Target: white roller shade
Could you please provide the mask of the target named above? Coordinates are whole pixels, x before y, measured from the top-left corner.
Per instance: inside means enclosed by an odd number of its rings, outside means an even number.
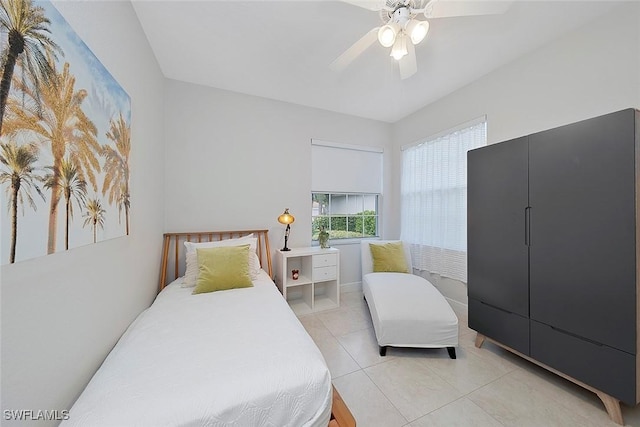
[[[312,144],[312,192],[326,192],[373,193],[382,194],[383,149],[379,148],[336,143],[313,139]]]

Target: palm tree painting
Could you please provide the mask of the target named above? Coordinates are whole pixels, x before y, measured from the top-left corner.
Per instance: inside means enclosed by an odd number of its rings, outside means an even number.
[[[0,0],[0,141],[4,160],[10,152],[33,153],[27,165],[23,165],[20,192],[16,193],[11,178],[14,165],[2,162],[0,184],[3,188],[1,204],[8,207],[7,212],[0,208],[0,264],[12,263],[130,234],[131,192],[130,154],[131,150],[131,99],[95,55],[77,35],[50,1],[26,0]],[[14,237],[11,231],[15,193],[24,211]],[[89,198],[88,194],[103,194],[102,202],[96,197]],[[41,198],[32,197],[35,191]],[[86,231],[90,224],[92,233]]]
[[[37,145],[31,144],[18,146],[14,143],[0,143],[1,152],[0,161],[4,169],[0,173],[0,184],[6,184],[7,199],[9,206],[11,218],[11,237],[9,263],[15,263],[17,236],[17,231],[18,205],[22,206],[23,214],[25,199],[34,211],[37,207],[31,193],[32,189],[45,200],[44,195],[36,182],[40,179],[35,173],[35,165],[38,159],[37,152]]]
[[[97,198],[92,198],[87,202],[85,206],[86,210],[82,217],[84,218],[83,227],[91,224],[93,235],[93,243],[96,243],[97,239],[97,227],[104,229],[104,224],[106,211],[102,207],[100,200]]]
[[[86,193],[86,183],[75,164],[70,159],[62,159],[57,170],[54,165],[47,167],[53,171],[45,176],[45,188],[50,189],[54,192],[63,193],[65,202],[65,249],[69,250],[69,228],[70,220],[73,219],[73,202],[74,200],[80,209],[85,205]]]
[[[105,177],[102,189],[103,195],[109,193],[109,203],[117,202],[118,206],[119,218],[123,209],[125,213],[126,234],[129,235],[129,209],[130,205],[129,184],[129,164],[130,142],[130,127],[121,115],[118,119],[111,122],[110,130],[106,136],[115,143],[115,148],[107,145],[103,147],[102,153],[105,160],[104,171]]]
[[[35,100],[35,92],[30,88],[36,84],[15,83],[15,87],[21,90],[24,98],[30,101],[23,105],[21,100],[10,100],[5,132],[11,135],[17,132],[29,131],[45,144],[49,145],[53,158],[51,186],[47,187],[51,190],[49,213],[47,253],[56,252],[57,232],[58,206],[62,194],[60,187],[63,157],[68,154],[72,163],[79,166],[77,170],[82,180],[88,179],[93,185],[94,189],[97,189],[95,173],[100,171],[99,158],[100,146],[97,141],[96,134],[97,130],[94,124],[86,115],[81,106],[87,95],[87,90],[75,90],[76,79],[70,72],[70,63],[65,63],[60,74],[52,64],[55,84],[42,88],[40,105]]]
[[[52,74],[51,64],[47,59],[47,55],[55,57],[62,49],[49,37],[50,31],[49,27],[50,22],[45,15],[44,9],[33,4],[31,0],[0,0],[0,25],[7,34],[7,45],[6,52],[3,52],[2,75],[0,82],[0,135],[2,130],[3,118],[16,63],[20,60],[23,70],[37,83],[35,86],[37,96],[39,87],[52,84]]]

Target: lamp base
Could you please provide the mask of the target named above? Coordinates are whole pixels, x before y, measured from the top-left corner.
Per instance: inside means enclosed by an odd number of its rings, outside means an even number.
[[[283,249],[280,250],[282,251],[290,251],[290,249],[288,247],[288,240],[290,229],[290,225],[288,224],[286,229],[285,236],[285,240]]]

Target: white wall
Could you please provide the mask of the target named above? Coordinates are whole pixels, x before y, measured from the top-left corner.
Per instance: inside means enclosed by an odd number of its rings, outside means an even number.
[[[265,228],[270,230],[270,240],[273,252],[284,245],[284,228],[276,219],[288,207],[297,220],[292,225],[289,247],[309,246],[311,242],[311,138],[384,148],[387,156],[391,132],[389,124],[261,98],[176,81],[168,80],[166,86],[165,116],[166,156],[165,186],[166,190],[165,227],[167,231],[190,231]],[[344,283],[360,281],[359,245],[342,246],[341,278]],[[387,193],[391,180],[388,168],[385,172],[383,195]],[[389,209],[383,200],[383,218]]]
[[[1,363],[2,409],[64,410],[70,407],[126,328],[140,312],[151,303],[156,293],[163,226],[164,189],[163,184],[164,142],[161,124],[163,120],[163,86],[164,80],[130,3],[126,2],[62,2],[54,3],[64,17],[130,96],[132,104],[131,201],[131,235],[2,267],[1,272]],[[38,421],[14,423],[21,426],[32,425],[44,426],[58,424]],[[3,420],[2,425],[13,425]]]
[[[393,137],[397,153],[400,146],[414,142],[485,114],[488,118],[488,143],[494,143],[629,107],[638,107],[640,99],[640,3],[629,2],[591,23],[481,78],[461,89],[394,124]]]
[[[631,2],[615,8],[611,12],[591,23],[477,80],[471,84],[428,106],[393,125],[393,161],[394,179],[391,193],[395,197],[391,204],[398,207],[392,214],[392,218],[399,218],[400,171],[401,167],[401,146],[412,143],[483,115],[488,117],[488,143],[494,143],[622,109],[632,107],[640,108],[640,3]],[[452,298],[460,299],[463,294],[459,286],[450,283],[441,286],[441,291]]]

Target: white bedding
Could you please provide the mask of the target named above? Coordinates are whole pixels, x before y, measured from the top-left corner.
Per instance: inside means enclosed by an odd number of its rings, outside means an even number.
[[[254,287],[194,295],[191,288],[181,288],[179,278],[161,292],[152,306],[136,319],[119,341],[70,411],[70,419],[63,422],[61,426],[109,426],[271,426],[278,427],[327,426],[330,416],[332,393],[330,373],[320,352],[288,306],[267,274],[263,270]]]

